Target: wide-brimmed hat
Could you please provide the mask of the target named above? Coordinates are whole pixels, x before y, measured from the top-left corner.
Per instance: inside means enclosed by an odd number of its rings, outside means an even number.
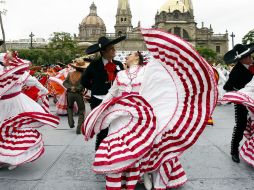
[[[233,49],[229,51],[224,55],[223,59],[226,64],[234,63],[241,59],[242,58],[243,58],[249,55],[254,52],[254,44],[244,45],[240,44],[236,44],[238,45],[235,45]]]
[[[77,58],[77,60],[76,58],[72,64],[70,64],[70,65],[75,68],[82,69],[86,69],[90,63],[90,61],[86,61],[82,58]]]
[[[85,52],[87,53],[85,54],[91,54],[99,51],[110,45],[113,45],[119,43],[121,41],[126,39],[126,36],[122,36],[118,38],[111,40],[104,36],[98,39],[98,43],[92,45],[87,48]]]

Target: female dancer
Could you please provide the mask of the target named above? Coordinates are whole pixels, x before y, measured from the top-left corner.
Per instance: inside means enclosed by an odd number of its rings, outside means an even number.
[[[141,30],[148,49],[153,57],[146,66],[142,66],[140,52],[135,52],[128,57],[126,62],[129,67],[126,71],[120,71],[112,87],[101,105],[94,109],[87,117],[84,123],[82,130],[86,140],[90,139],[102,129],[109,128],[108,136],[103,140],[96,152],[93,170],[97,173],[106,173],[106,189],[121,189],[126,188],[132,190],[140,178],[145,174],[144,179],[146,189],[152,189],[152,184],[147,174],[151,172],[154,189],[164,189],[179,186],[186,182],[186,176],[178,158],[185,150],[195,143],[198,138],[205,127],[206,123],[216,104],[218,93],[213,71],[211,67],[188,43],[173,35],[156,29],[143,29]]]
[[[41,134],[36,130],[34,128],[45,126],[57,127],[59,123],[59,118],[45,111],[42,107],[27,96],[22,93],[21,91],[24,84],[28,86],[38,85],[40,88],[40,95],[44,95],[47,91],[35,78],[30,75],[28,71],[29,65],[30,64],[17,57],[16,53],[7,53],[3,55],[3,59],[0,66],[0,107],[2,111],[0,115],[0,167],[7,167],[12,169],[21,164],[33,161],[40,157],[44,151],[43,143]]]

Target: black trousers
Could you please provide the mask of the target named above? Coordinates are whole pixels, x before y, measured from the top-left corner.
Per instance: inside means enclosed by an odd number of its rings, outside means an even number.
[[[101,130],[97,135],[96,137],[95,150],[97,150],[101,142],[108,134],[108,128]],[[92,110],[99,105],[102,101],[101,99],[98,99],[93,96],[91,96],[90,105]]]
[[[239,149],[238,151],[240,141],[242,140],[244,131],[245,130],[247,125],[247,121],[248,111],[246,107],[242,105],[236,104],[234,105],[235,111],[235,122],[236,124],[234,128],[232,137],[231,146],[231,154],[239,154]]]

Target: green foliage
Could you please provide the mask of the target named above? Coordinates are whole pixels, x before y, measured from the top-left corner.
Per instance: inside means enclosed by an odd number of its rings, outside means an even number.
[[[77,43],[72,37],[69,33],[61,32],[54,32],[52,36],[48,45],[48,47],[40,49],[23,49],[18,51],[20,57],[24,59],[30,60],[34,65],[46,65],[44,64],[51,65],[56,64],[59,62],[66,64],[70,63],[74,59],[75,59],[77,54],[82,54],[82,50],[78,47]]]
[[[209,63],[214,62],[218,59],[217,53],[213,50],[205,47],[200,47],[202,46],[196,48],[196,49],[200,54],[200,55],[206,59]]]
[[[54,32],[51,38],[50,39],[49,48],[54,49],[68,49],[72,50],[76,48],[77,48],[77,42],[73,40],[70,34],[65,32]]]
[[[246,45],[247,44],[249,44],[254,43],[254,29],[250,31],[243,37],[242,42],[242,43]]]

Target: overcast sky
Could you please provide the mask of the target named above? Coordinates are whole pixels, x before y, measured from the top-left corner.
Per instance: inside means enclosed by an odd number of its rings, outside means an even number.
[[[32,31],[35,35],[35,37],[40,37],[48,39],[53,32],[60,32],[60,31],[78,34],[78,27],[84,17],[89,14],[89,8],[92,2],[94,1],[97,7],[97,13],[104,21],[108,32],[114,32],[115,18],[118,0],[5,0],[6,4],[0,4],[1,8],[7,9],[7,13],[3,17],[4,26],[7,40],[14,39],[27,38]],[[235,43],[241,43],[241,40],[244,35],[254,28],[254,0],[193,0],[194,14],[198,27],[201,27],[201,22],[204,22],[205,26],[209,27],[211,23],[214,33],[225,33],[226,29],[230,33],[235,32]],[[154,23],[154,19],[156,12],[166,0],[130,0],[130,4],[133,18],[132,20],[133,26],[137,26],[138,21],[141,20],[141,26],[147,28],[151,27]],[[231,48],[231,38],[229,44]]]

